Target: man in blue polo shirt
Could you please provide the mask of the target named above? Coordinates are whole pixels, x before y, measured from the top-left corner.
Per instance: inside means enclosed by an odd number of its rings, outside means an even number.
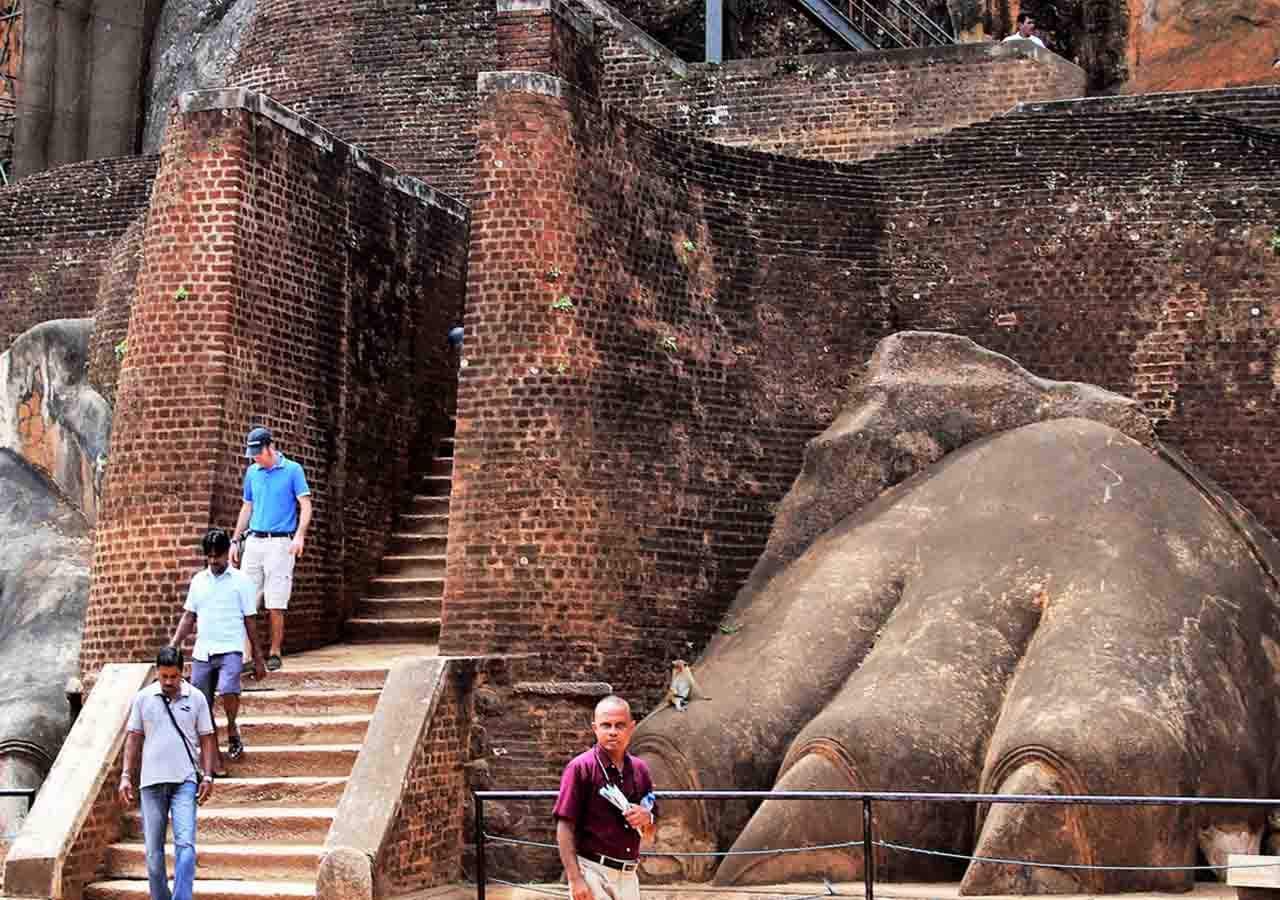
[[[242,506],[237,520],[231,553],[232,564],[242,561],[241,569],[253,582],[268,611],[270,622],[270,647],[266,667],[272,671],[280,669],[284,627],[284,613],[289,603],[295,560],[303,555],[306,534],[312,515],[310,492],[301,466],[274,448],[272,433],[266,427],[256,427],[247,435],[245,457],[254,460],[245,473]]]

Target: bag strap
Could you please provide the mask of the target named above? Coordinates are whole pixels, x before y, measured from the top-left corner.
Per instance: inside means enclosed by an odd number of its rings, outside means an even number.
[[[197,782],[202,781],[204,776],[202,771],[196,763],[187,739],[186,735],[176,721],[171,709],[171,702],[167,696],[162,691],[160,695],[163,701],[166,711],[171,722],[178,733],[182,744],[195,773]]]

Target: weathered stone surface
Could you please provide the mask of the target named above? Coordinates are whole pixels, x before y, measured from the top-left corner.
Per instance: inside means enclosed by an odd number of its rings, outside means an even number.
[[[93,319],[64,319],[41,323],[19,336],[0,357],[0,448],[12,450],[49,475],[68,499],[80,509],[91,523],[95,522],[110,438],[112,415],[108,404],[86,381],[86,363]]]
[[[1103,422],[1070,417],[1024,425],[964,444],[977,417],[946,395],[945,383],[933,391],[940,412],[955,411],[945,427],[926,429],[906,455],[905,480],[842,516],[756,593],[745,591],[723,633],[714,638],[696,671],[712,702],[655,713],[642,723],[633,748],[651,763],[657,783],[673,788],[866,789],[1267,796],[1277,782],[1271,757],[1280,595],[1270,568],[1276,542],[1207,482],[1150,447],[1150,436],[1124,404],[1083,386],[1070,386],[1078,410],[1113,416],[1142,442]],[[953,852],[1076,863],[1177,865],[1195,857],[1197,846],[1213,861],[1235,851],[1257,852],[1264,826],[1262,811],[1001,806],[975,825],[974,810],[957,805],[880,804],[875,815],[880,835],[901,843]],[[659,846],[747,850],[860,840],[860,816],[837,803],[778,801],[761,805],[666,803]],[[877,859],[877,878],[921,880],[964,878],[967,893],[1186,889],[1187,873],[1029,871],[886,853]],[[714,874],[725,885],[862,877],[861,853],[846,848],[797,855],[731,857]],[[837,421],[846,455],[874,459],[883,409],[913,405],[860,391],[849,408],[868,431]],[[978,369],[967,376],[987,386],[980,410],[1018,409],[999,395],[1027,389],[1005,362],[993,367],[1004,387]],[[711,864],[662,859],[646,864],[655,878],[710,877]],[[921,383],[936,381],[943,357],[925,358]],[[834,463],[827,466],[851,485],[862,483]]]
[[[1231,0],[1227,2],[1207,2],[1203,0],[1128,0],[1131,23],[1127,52],[1130,77],[1124,88],[1126,93],[1200,89],[1280,81],[1280,70],[1275,66],[1280,50],[1275,33],[1280,26],[1280,0]]]
[[[327,849],[317,874],[316,893],[317,900],[371,900],[373,893],[372,860],[365,852],[348,847],[335,847]]]
[[[1037,421],[1075,416],[1104,422],[1148,445],[1155,444],[1151,425],[1134,401],[1089,385],[1045,380],[1032,375],[1008,357],[986,350],[963,336],[926,332],[902,332],[881,340],[845,407],[826,431],[808,444],[802,472],[780,506],[770,540],[738,602],[759,590],[778,570],[801,554],[818,535],[892,486],[942,458],[946,453],[981,437]]]
[[[0,658],[10,662],[0,670],[0,788],[38,788],[72,724],[64,692],[67,681],[78,673],[82,618],[87,600],[92,546],[89,526],[81,514],[58,496],[57,490],[44,476],[10,450],[0,449]],[[8,833],[15,818],[24,812],[24,803],[0,799],[0,834]]]
[[[159,152],[173,102],[184,92],[226,87],[228,73],[239,57],[242,41],[256,10],[256,0],[166,0],[157,25],[151,51],[151,64],[147,87],[148,105],[143,137],[143,153]]]

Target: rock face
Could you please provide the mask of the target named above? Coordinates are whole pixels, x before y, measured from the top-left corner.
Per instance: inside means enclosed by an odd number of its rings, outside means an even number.
[[[45,322],[20,335],[0,357],[0,448],[11,450],[48,474],[63,492],[80,509],[91,523],[95,521],[110,438],[112,415],[109,405],[86,381],[86,364],[93,319],[67,319]]]
[[[71,725],[65,690],[68,680],[78,675],[82,622],[87,600],[92,550],[91,529],[81,514],[58,495],[57,489],[40,473],[10,450],[0,450],[0,658],[9,662],[0,671],[0,788],[39,788]],[[25,808],[18,800],[0,800],[0,835],[12,833],[14,822]]]
[[[1130,77],[1123,90],[1127,93],[1200,89],[1269,82],[1280,83],[1280,15],[1280,0],[1128,0],[1131,20],[1128,54]]]
[[[242,40],[256,10],[256,0],[166,0],[157,25],[151,53],[151,63],[147,87],[148,104],[143,139],[143,153],[159,152],[171,105],[185,91],[213,89],[226,86],[226,75],[239,57]]]
[[[828,433],[813,442],[799,485],[821,470],[836,473],[826,526],[767,581],[748,585],[696,670],[710,701],[654,713],[641,724],[633,748],[652,765],[657,783],[676,789],[743,788],[1268,796],[1278,785],[1269,750],[1276,736],[1273,694],[1280,654],[1280,592],[1271,574],[1280,546],[1213,486],[1156,448],[1126,401],[1083,386],[1038,382],[1005,359],[941,336],[912,335],[882,343],[854,401]],[[983,819],[962,804],[882,804],[875,811],[879,837],[900,844],[955,853],[1073,863],[1187,865],[1199,846],[1211,861],[1232,850],[1258,851],[1264,811],[1138,807],[997,806]],[[833,802],[768,800],[761,804],[666,803],[659,846],[748,850],[860,841],[861,811]],[[1034,893],[1188,889],[1188,873],[1072,871],[974,864],[884,850],[877,858],[877,878],[924,881],[962,878],[966,893]],[[729,857],[713,875],[722,886],[862,877],[861,849],[840,847],[812,853]],[[656,878],[712,877],[711,864],[660,858],[646,864]],[[866,486],[892,479],[895,431],[909,437],[905,479],[872,496]],[[949,369],[974,383],[968,394],[949,387]],[[810,484],[806,502],[815,507],[821,487]]]

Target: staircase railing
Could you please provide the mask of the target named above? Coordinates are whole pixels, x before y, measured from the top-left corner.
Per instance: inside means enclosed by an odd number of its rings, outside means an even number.
[[[956,40],[945,27],[936,22],[913,0],[844,0],[843,9],[827,0],[801,0],[812,9],[815,4],[829,4],[869,44],[879,49],[889,49],[954,44]],[[855,42],[849,41],[857,49],[866,49]],[[825,21],[826,16],[818,16]]]

